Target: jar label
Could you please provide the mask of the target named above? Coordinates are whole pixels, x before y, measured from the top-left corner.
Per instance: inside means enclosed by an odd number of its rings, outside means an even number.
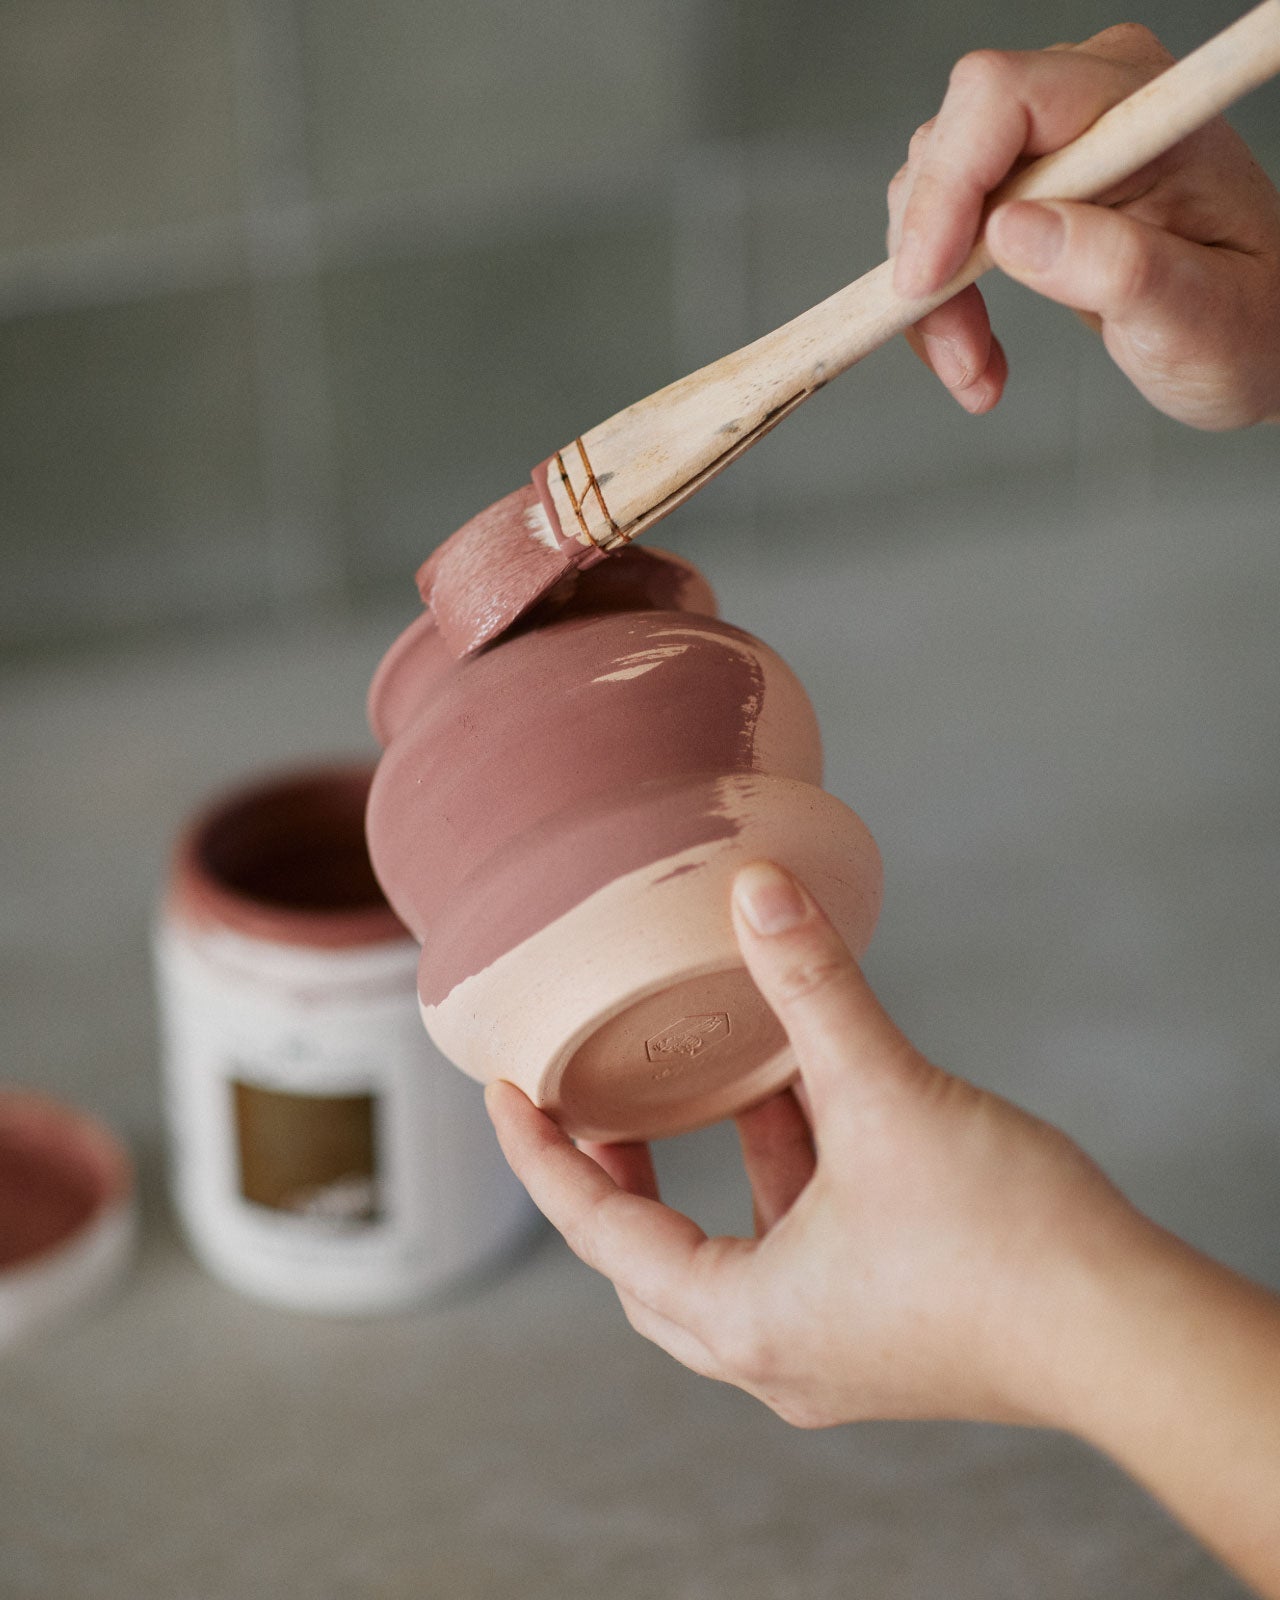
[[[258,944],[232,932],[164,919],[157,928],[156,943],[175,1198],[187,1232],[200,1259],[220,1276],[262,1298],[317,1310],[360,1311],[404,1305],[475,1266],[527,1225],[530,1204],[501,1157],[477,1086],[438,1055],[423,1027],[413,980],[418,951],[412,942],[345,952]]]
[[[372,1094],[321,1095],[280,1091],[234,1077],[230,1081],[234,1110],[240,1193],[249,1202],[341,1229],[376,1224],[382,1213],[376,1154],[377,1102]]]

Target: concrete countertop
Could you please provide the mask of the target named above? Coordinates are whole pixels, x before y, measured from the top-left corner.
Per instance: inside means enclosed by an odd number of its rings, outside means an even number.
[[[15,666],[0,683],[1,1076],[79,1100],[127,1136],[142,1167],[145,1221],[141,1258],[124,1291],[80,1325],[0,1359],[0,1594],[7,1600],[237,1600],[259,1595],[331,1600],[802,1597],[1212,1600],[1244,1592],[1119,1472],[1076,1442],[1046,1433],[954,1424],[881,1425],[795,1433],[746,1397],[692,1376],[629,1331],[610,1291],[545,1232],[488,1279],[416,1313],[363,1322],[307,1318],[249,1303],[203,1276],[180,1244],[166,1206],[146,942],[148,913],[173,830],[211,788],[297,756],[365,750],[362,691],[380,650],[413,610],[267,635],[151,642],[104,655]],[[1206,540],[1203,508],[1125,526],[1040,522],[1035,535],[979,505],[936,508],[949,536],[896,544],[822,541],[808,564],[699,551],[731,618],[766,635],[810,684],[827,735],[831,787],[866,817],[886,856],[886,911],[867,968],[891,1011],[929,1054],[1063,1124],[1153,1214],[1236,1266],[1280,1287],[1279,874],[1280,545],[1273,512],[1245,510]],[[743,1228],[749,1204],[723,1127],[662,1148],[667,1195],[712,1228]]]

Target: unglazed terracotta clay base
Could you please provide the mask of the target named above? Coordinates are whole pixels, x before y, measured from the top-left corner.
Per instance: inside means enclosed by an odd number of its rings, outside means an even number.
[[[737,827],[729,838],[697,845],[622,875],[423,1009],[425,1023],[441,1050],[476,1076],[514,1080],[576,1136],[603,1141],[658,1137],[709,1123],[754,1102],[789,1081],[796,1068],[783,1032],[742,965],[729,916],[730,883],[738,867],[761,858],[782,861],[806,883],[859,954],[869,942],[880,902],[878,860],[869,832],[846,806],[808,785],[780,777],[721,780],[712,800]]]
[[[785,663],[762,642],[714,617],[714,601],[702,577],[676,558],[633,548],[582,574],[532,612],[520,629],[467,661],[455,662],[426,616],[393,646],[371,690],[371,721],[386,749],[372,788],[367,825],[373,864],[393,907],[423,945],[418,988],[424,1022],[442,1051],[474,1078],[513,1080],[576,1136],[617,1142],[670,1134],[715,1121],[769,1094],[795,1073],[784,1035],[742,966],[729,919],[730,884],[739,866],[761,857],[777,860],[800,875],[858,954],[868,945],[878,912],[882,880],[876,846],[855,813],[820,788],[821,752],[817,723],[802,687]]]

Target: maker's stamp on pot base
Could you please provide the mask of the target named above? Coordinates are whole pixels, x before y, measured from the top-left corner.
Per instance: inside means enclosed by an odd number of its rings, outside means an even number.
[[[677,1057],[693,1058],[703,1054],[731,1033],[731,1023],[727,1012],[682,1017],[646,1040],[645,1048],[648,1061],[660,1063],[668,1062]]]

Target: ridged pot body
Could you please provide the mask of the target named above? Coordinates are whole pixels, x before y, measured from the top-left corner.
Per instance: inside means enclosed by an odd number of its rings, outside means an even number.
[[[522,630],[463,663],[452,662],[426,616],[394,645],[372,686],[370,718],[384,746],[366,816],[370,856],[389,901],[422,945],[418,988],[425,1025],[440,1049],[474,1078],[514,1080],[578,1137],[625,1140],[683,1131],[732,1113],[784,1084],[795,1070],[784,1035],[742,966],[729,917],[729,885],[740,864],[768,856],[798,872],[859,953],[869,941],[880,903],[880,860],[866,828],[848,808],[821,789],[821,743],[814,712],[797,678],[769,646],[714,616],[710,590],[687,564],[651,551],[628,551],[579,578],[567,603],[544,605]]]

